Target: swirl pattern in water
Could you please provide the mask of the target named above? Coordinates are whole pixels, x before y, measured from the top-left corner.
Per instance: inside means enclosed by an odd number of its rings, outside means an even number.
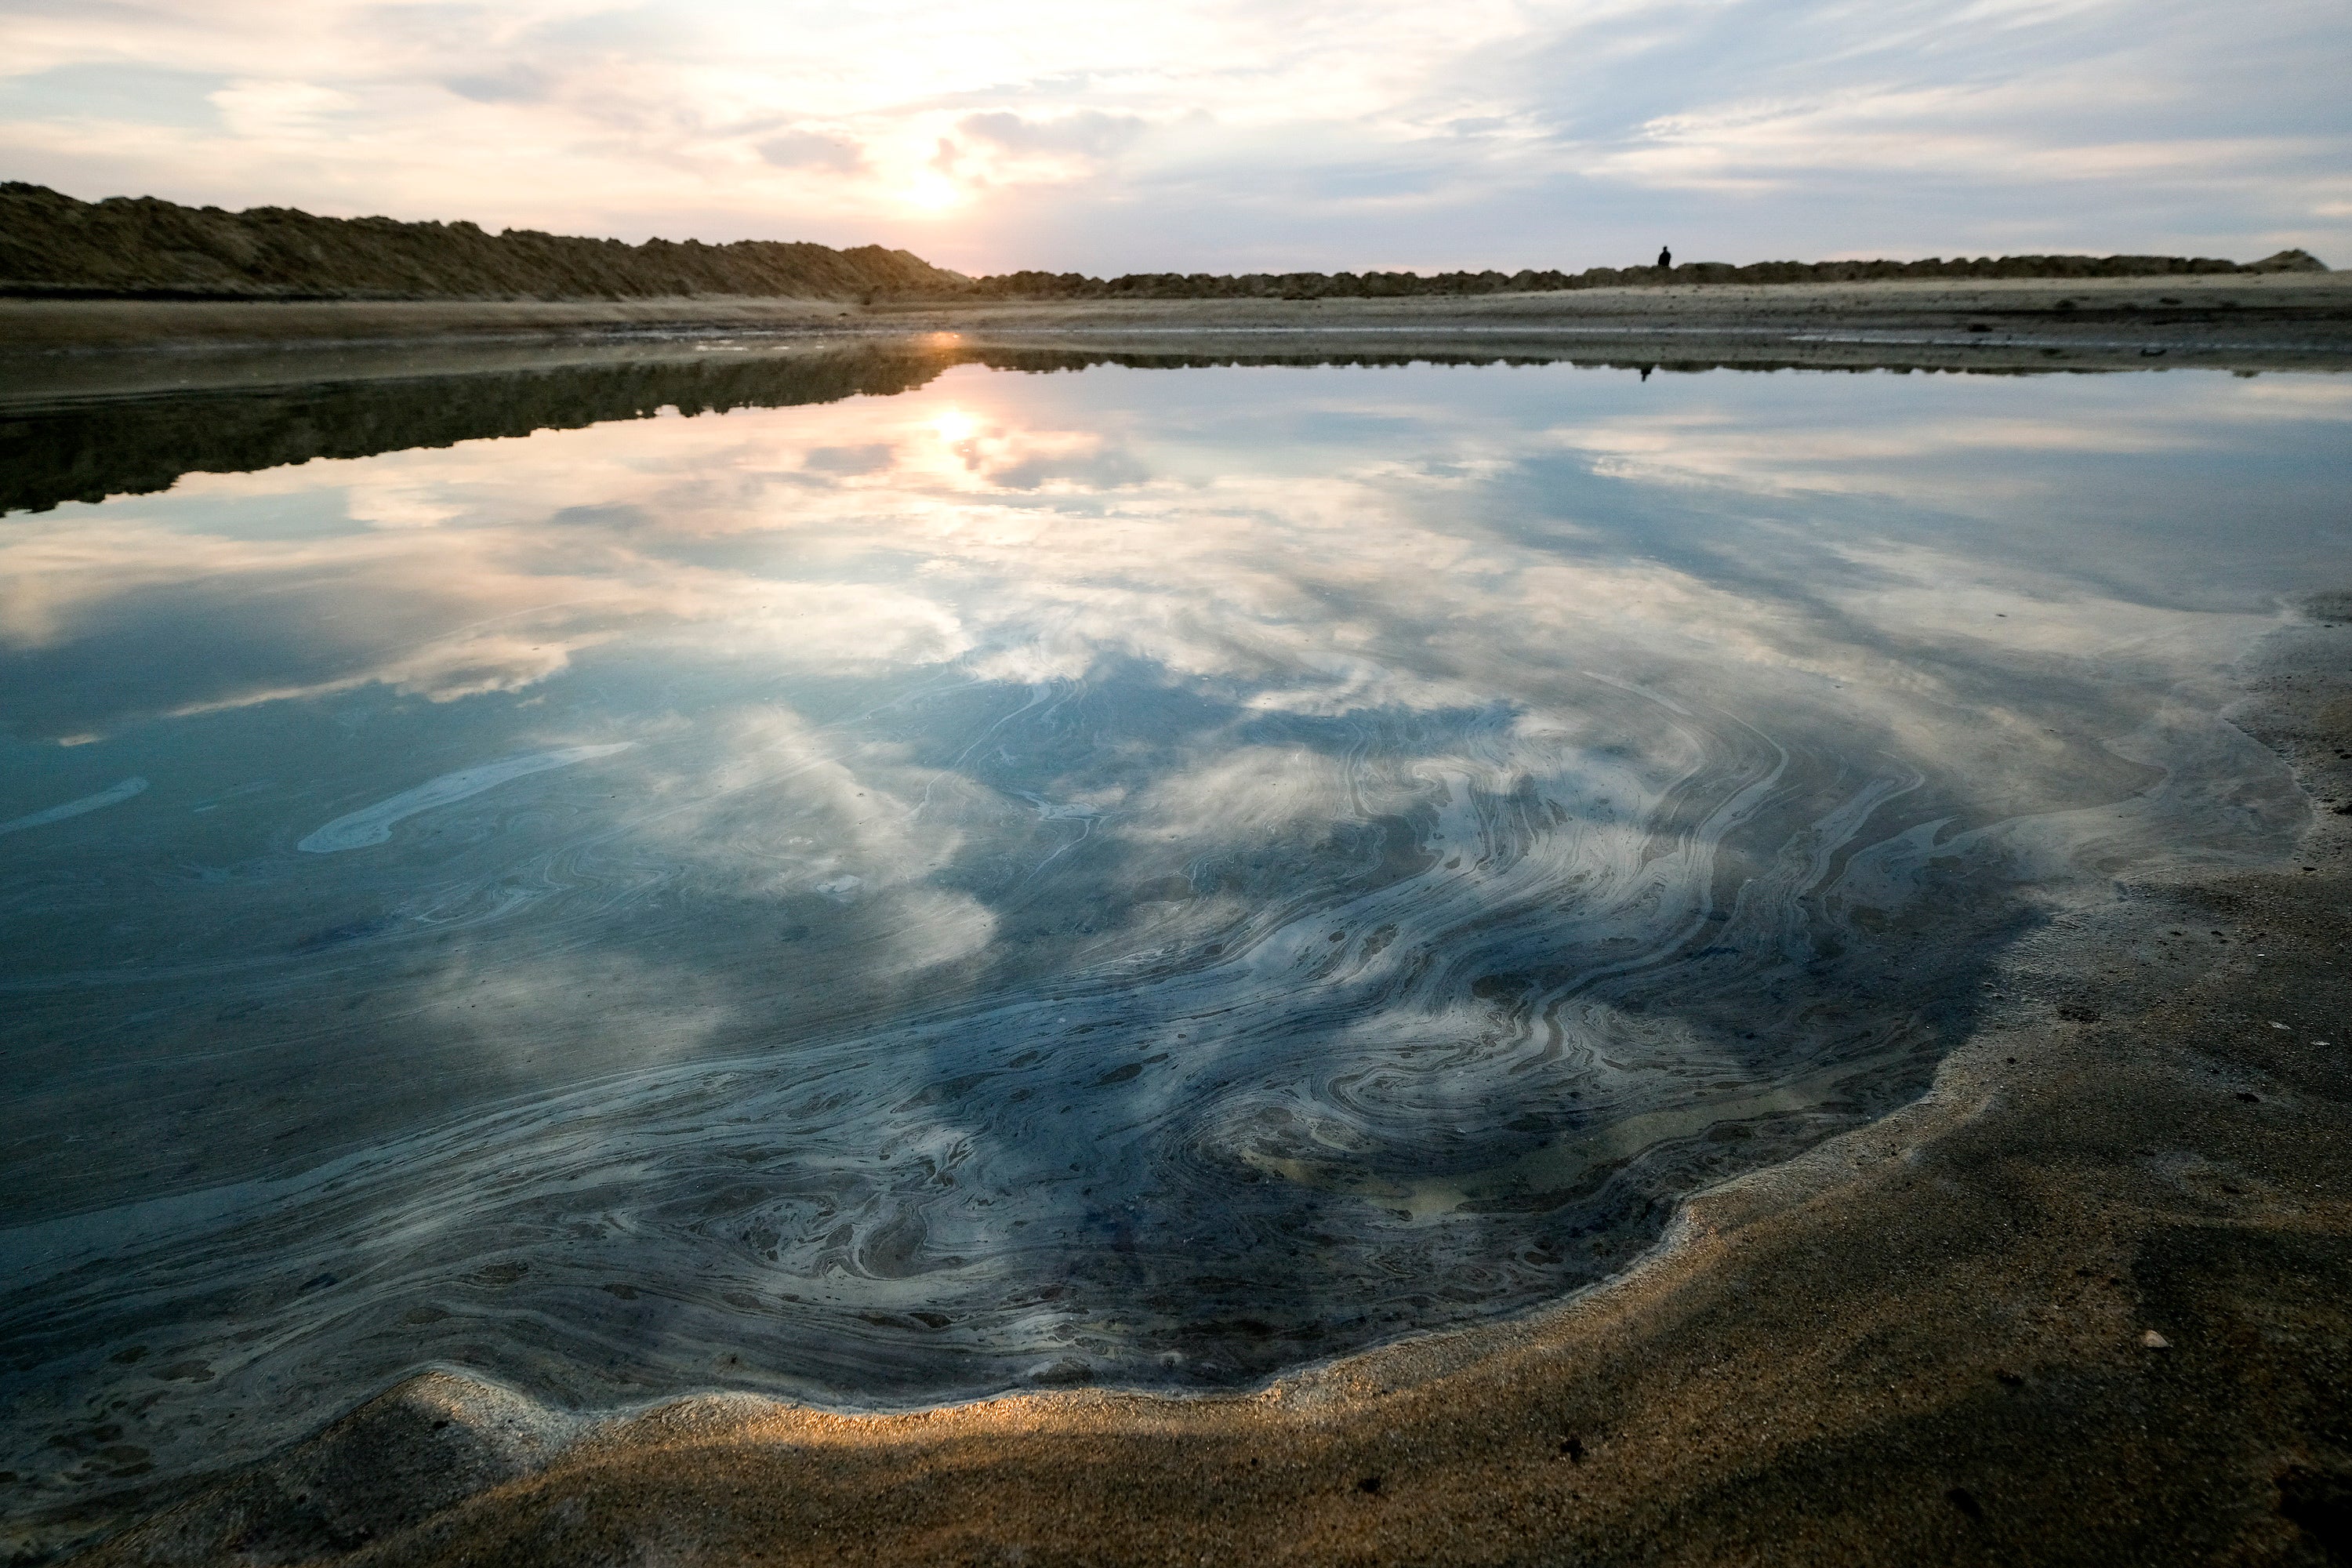
[[[1989,960],[2023,926],[2155,854],[2259,858],[2284,847],[2305,809],[2280,766],[2221,721],[2228,669],[2347,538],[2337,498],[2349,398],[2327,378],[1661,376],[1557,366],[1008,371],[940,364],[898,395],[618,423],[234,474],[0,522],[6,1031],[4,1432],[14,1510],[257,1452],[436,1362],[591,1405],[726,1385],[856,1405],[921,1403],[1043,1381],[1228,1385],[1353,1346],[1531,1305],[1621,1268],[1694,1187],[1782,1155],[1916,1094],[1981,1005]]]

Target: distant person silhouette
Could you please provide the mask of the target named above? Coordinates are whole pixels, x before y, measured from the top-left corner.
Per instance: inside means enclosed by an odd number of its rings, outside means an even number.
[[[1659,268],[1664,269],[1671,268],[1673,265],[1671,250],[1667,247],[1662,247],[1656,265]]]

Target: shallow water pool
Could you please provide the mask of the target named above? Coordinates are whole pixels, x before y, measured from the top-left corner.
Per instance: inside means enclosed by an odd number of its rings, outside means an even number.
[[[0,964],[8,1094],[0,1107],[0,1461],[14,1512],[266,1450],[423,1365],[455,1365],[583,1405],[735,1386],[849,1406],[918,1405],[1033,1384],[1225,1387],[1387,1338],[1518,1310],[1622,1269],[1694,1188],[1777,1159],[1913,1097],[1986,1006],[2003,945],[2159,858],[2253,862],[2284,852],[2308,809],[2278,762],[2225,723],[2231,668],[2352,544],[2342,497],[2352,385],[2330,376],[1664,374],[1559,363],[1153,364],[930,344],[783,355],[719,349],[655,363],[18,409],[0,559]]]

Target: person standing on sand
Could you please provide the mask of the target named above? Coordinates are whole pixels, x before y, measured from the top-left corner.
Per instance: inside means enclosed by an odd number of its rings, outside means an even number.
[[[1660,269],[1670,269],[1673,265],[1670,247],[1662,247],[1656,265]]]

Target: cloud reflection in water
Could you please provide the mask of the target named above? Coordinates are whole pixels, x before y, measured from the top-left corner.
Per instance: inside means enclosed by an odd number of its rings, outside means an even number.
[[[134,1439],[168,1469],[264,1447],[427,1359],[593,1402],[721,1384],[856,1403],[925,1401],[1033,1380],[1229,1383],[1381,1337],[1524,1306],[1620,1268],[1693,1185],[1782,1154],[1911,1096],[1969,1021],[1986,959],[2026,921],[2152,856],[2273,854],[2304,809],[2279,767],[2217,719],[2223,675],[2342,530],[2324,475],[2352,406],[2326,381],[1633,377],[1560,367],[1000,374],[966,366],[904,396],[632,423],[180,482],[170,493],[13,520],[0,549],[8,820],[142,776],[138,798],[10,836],[5,900],[14,1081],[5,1158],[9,1446],[23,1457],[120,1397],[144,1399]],[[398,807],[326,857],[305,837]],[[25,1457],[27,1487],[102,1482]],[[2226,497],[2248,519],[2221,540],[2204,522]]]

